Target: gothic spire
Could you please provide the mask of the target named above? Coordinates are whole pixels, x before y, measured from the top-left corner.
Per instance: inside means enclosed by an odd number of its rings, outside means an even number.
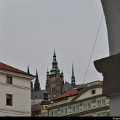
[[[55,50],[54,48],[53,60],[52,64],[52,68],[58,68],[58,63],[57,63]]]
[[[47,73],[46,71],[47,75],[49,75],[49,71],[47,67]]]
[[[33,92],[33,84],[31,80],[31,92]]]
[[[58,63],[57,63],[55,50],[54,48],[53,60],[52,63],[52,69],[50,70],[50,74],[55,74],[60,73],[60,71],[58,67]]]
[[[36,77],[34,85],[34,91],[39,91],[40,89],[40,85],[38,75],[37,69],[36,71]]]
[[[76,85],[75,81],[74,70],[73,63],[72,66],[72,74],[71,79],[71,83],[74,87]]]
[[[55,48],[54,51],[53,58],[56,58]]]
[[[27,73],[30,74],[29,65],[28,66]]]
[[[63,69],[62,67],[61,74],[63,74]]]

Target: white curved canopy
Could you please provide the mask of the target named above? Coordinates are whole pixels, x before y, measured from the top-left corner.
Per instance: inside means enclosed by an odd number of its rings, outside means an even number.
[[[103,8],[103,9],[105,16],[107,26],[108,34],[109,45],[110,55],[116,54],[120,52],[120,0],[101,0]]]

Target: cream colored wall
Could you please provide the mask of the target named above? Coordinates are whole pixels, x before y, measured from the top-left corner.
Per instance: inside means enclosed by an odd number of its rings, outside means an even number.
[[[46,113],[48,113],[48,109],[45,107],[48,107],[48,105],[43,105],[41,106],[42,110],[41,108],[41,114]]]
[[[65,100],[59,101],[61,102],[55,102],[54,104],[54,102],[48,106],[49,108],[54,106],[59,105],[70,102],[74,96],[70,96],[72,97],[69,97]]]
[[[30,81],[30,80],[23,78],[25,79],[18,77],[13,77],[13,84],[16,85],[17,85],[30,88],[30,84],[31,86]]]
[[[70,105],[67,105],[63,107],[60,107],[49,110],[49,113],[53,112],[54,114],[56,110],[57,112],[58,108],[61,112],[61,110],[67,108],[67,113],[63,114],[62,115],[60,111],[59,113],[60,114],[56,116],[60,116],[71,115],[73,114],[73,115],[77,113],[83,112],[92,109],[90,110],[95,109],[107,106],[109,106],[108,102],[109,104],[109,99],[107,97],[103,96],[96,98],[96,102],[94,103],[92,103],[92,98],[91,100],[87,100],[82,102],[82,106],[80,108],[80,103],[81,102]],[[97,112],[90,113],[82,115],[80,116],[97,116],[105,114],[110,111],[108,110],[110,109],[106,110],[102,109],[104,110],[101,110]],[[104,99],[106,101],[104,106],[102,103],[101,106],[96,105],[98,104],[97,101],[99,100],[103,100]],[[84,103],[85,105],[86,103],[90,103],[91,104],[91,108],[90,109],[88,108],[85,109],[84,107]],[[75,108],[75,111],[73,111],[73,107],[77,107],[78,105],[78,109]],[[82,111],[81,109],[82,107]],[[94,106],[96,107],[93,107]]]
[[[6,76],[0,73],[0,83],[6,83]]]
[[[0,92],[1,90],[0,95],[0,116],[14,116],[18,115],[17,116],[21,115],[26,116],[31,116],[31,96],[30,83],[31,85],[30,80],[25,79],[27,78],[13,77],[13,85],[6,84],[6,75],[0,73]],[[6,94],[12,94],[13,96],[13,106],[6,106]]]
[[[89,89],[81,94],[76,100],[77,101],[78,101],[80,102],[70,105],[69,104],[63,107],[56,108],[49,110],[49,113],[54,112],[55,112],[56,109],[60,109],[60,110],[65,107],[67,108],[67,112],[66,115],[74,114],[77,113],[85,111],[89,109],[95,109],[99,107],[109,106],[109,98],[105,97],[106,96],[101,96],[95,99],[97,100],[93,103],[92,98],[93,97],[99,95],[103,94],[102,93],[102,86],[100,87],[95,86],[97,87],[95,88],[93,88]],[[105,101],[105,105],[102,104],[101,106],[98,106],[98,100],[102,100],[105,99],[106,103]],[[83,108],[85,103],[90,103],[91,104],[91,108],[85,108],[87,109]],[[80,103],[81,105],[80,100],[82,100],[86,98],[90,98],[92,99],[88,100],[82,102],[82,106],[81,106]],[[79,108],[78,107],[74,113],[72,107],[76,106],[74,107],[78,106]],[[92,114],[88,114],[88,116],[91,115],[91,116],[95,115],[99,115],[96,113],[90,113]],[[95,94],[92,94],[91,91],[92,90],[94,89],[96,91]],[[104,114],[105,111],[104,110],[99,112],[101,113],[99,114],[102,114],[102,111]],[[63,113],[62,115],[60,111],[60,114],[56,116],[63,116]],[[53,102],[54,106],[58,104],[56,103],[57,104],[54,103]],[[59,105],[61,103],[62,105],[62,101],[60,103],[59,101]],[[82,107],[82,111],[80,107],[80,106]],[[66,101],[69,101],[69,97],[68,100]],[[69,108],[70,106],[70,110]],[[107,111],[106,112],[107,114]]]
[[[91,97],[102,94],[102,88],[96,88],[95,91],[96,89],[96,93],[95,94],[91,94],[91,90],[93,89],[91,89],[85,92],[76,99],[76,101],[80,100]]]
[[[14,116],[18,117],[22,116],[20,117],[24,116],[22,117],[27,116],[28,116],[29,118],[30,114],[17,112],[9,111],[5,111],[1,110],[3,111],[0,110],[0,114],[1,118],[3,115],[3,117],[6,116],[13,116],[14,118]]]
[[[11,85],[18,85],[16,86],[26,87],[30,88],[30,84],[31,86],[30,81],[30,80],[26,78],[15,76],[9,75],[13,77],[13,84]],[[6,83],[6,76],[8,75],[0,73],[0,82],[2,83]]]

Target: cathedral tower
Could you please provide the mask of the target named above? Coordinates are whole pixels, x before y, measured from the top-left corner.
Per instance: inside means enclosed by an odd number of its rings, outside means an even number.
[[[55,96],[61,95],[62,91],[62,88],[64,84],[64,79],[63,72],[60,73],[60,71],[58,67],[58,63],[57,63],[55,50],[54,51],[53,58],[52,67],[52,68],[49,73],[48,68],[47,71],[46,79],[47,77],[46,84],[46,89],[50,97],[51,98]]]

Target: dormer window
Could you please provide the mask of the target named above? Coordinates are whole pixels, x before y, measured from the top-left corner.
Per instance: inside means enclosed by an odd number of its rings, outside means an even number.
[[[97,93],[96,92],[94,88],[91,92],[93,94]]]
[[[6,83],[8,84],[12,84],[12,77],[10,76],[6,76]]]

